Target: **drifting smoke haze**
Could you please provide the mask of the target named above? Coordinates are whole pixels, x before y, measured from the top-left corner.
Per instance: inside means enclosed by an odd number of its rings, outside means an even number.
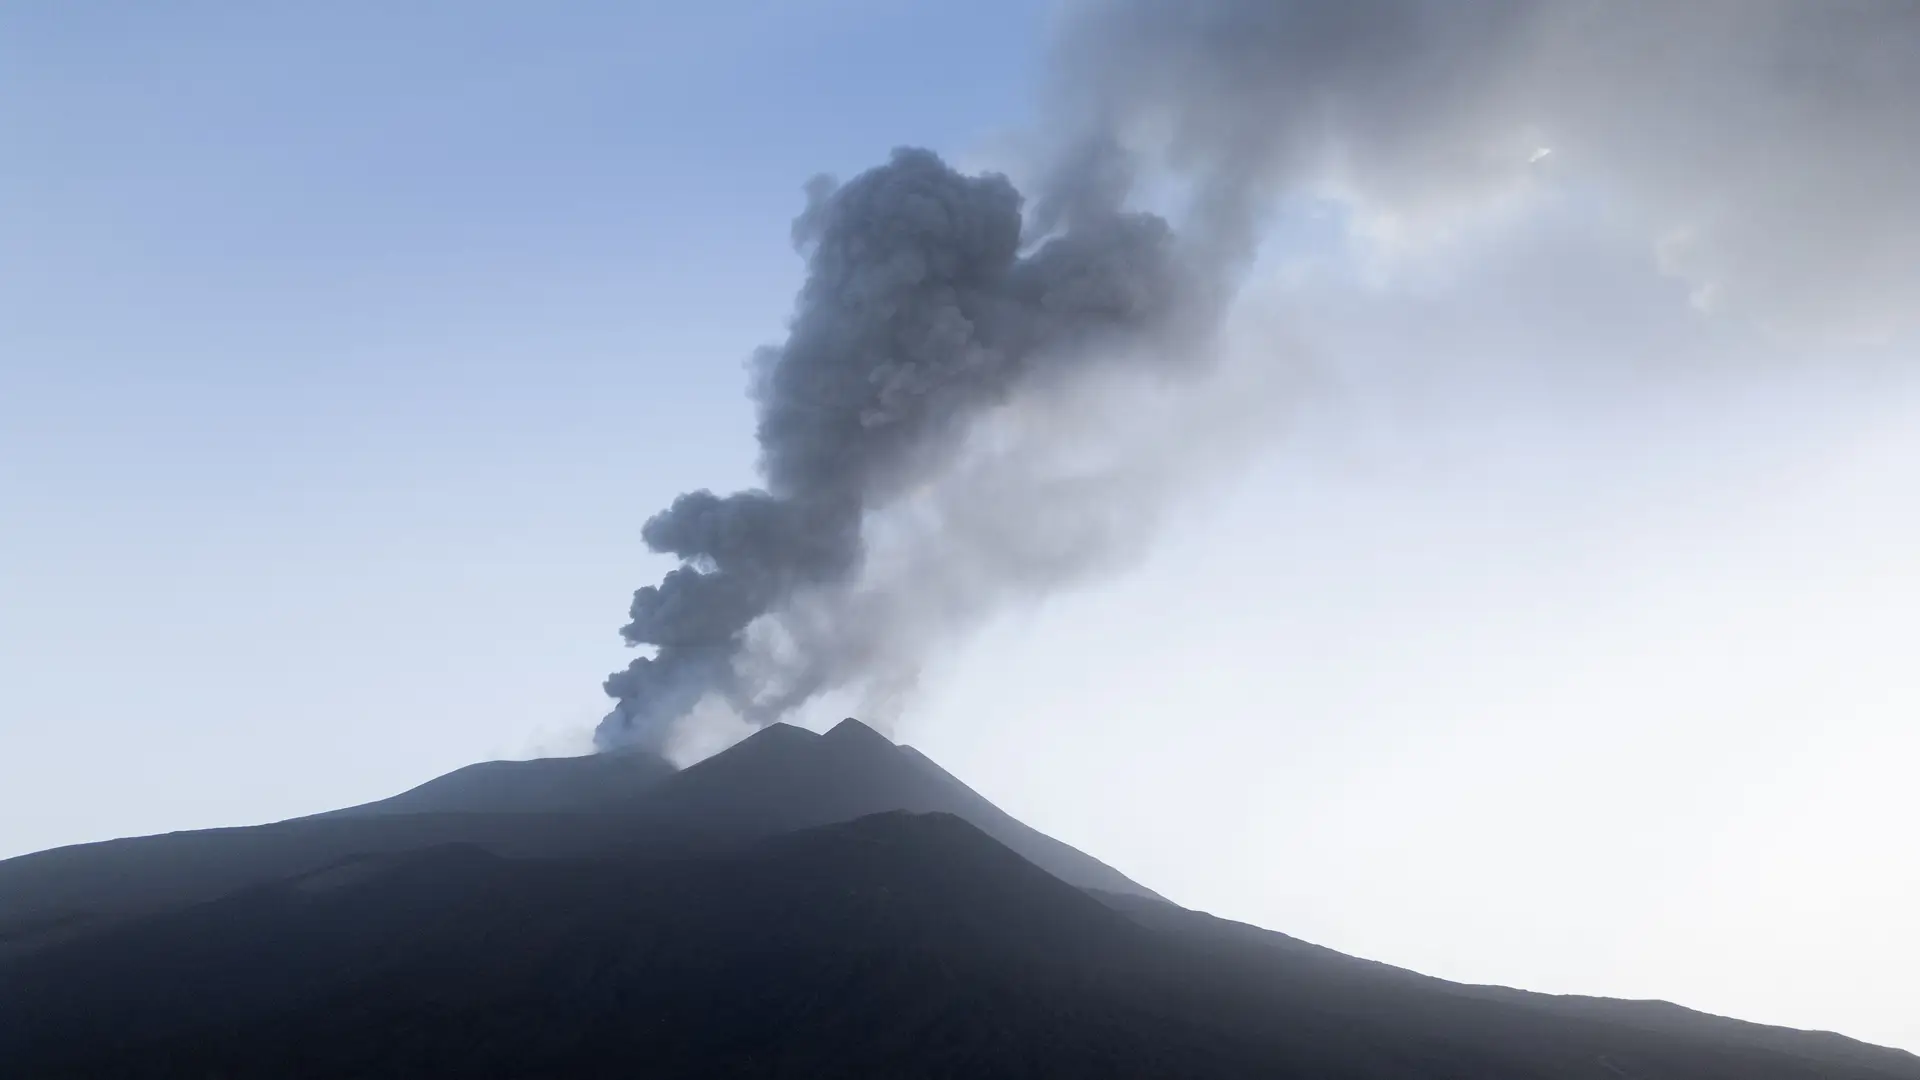
[[[1056,79],[1069,123],[1084,122],[1083,141],[1126,144],[1196,184],[1226,222],[1252,222],[1286,194],[1336,197],[1383,232],[1443,230],[1463,212],[1524,185],[1543,165],[1631,208],[1663,268],[1688,282],[1700,307],[1760,318],[1781,329],[1878,337],[1910,327],[1920,299],[1920,144],[1911,109],[1920,96],[1920,5],[1901,0],[1119,0],[1072,5],[1064,18]]]
[[[1236,295],[1272,222],[1306,198],[1339,202],[1360,230],[1389,245],[1449,233],[1481,208],[1550,177],[1618,208],[1643,236],[1648,262],[1684,281],[1702,317],[1735,317],[1813,341],[1879,341],[1912,328],[1920,297],[1920,146],[1910,108],[1920,97],[1920,6],[1904,0],[1563,0],[1116,0],[1068,5],[1060,20],[1047,101],[1029,162],[1031,202],[999,175],[965,176],[928,151],[908,150],[842,185],[815,180],[793,234],[808,268],[786,340],[752,362],[763,490],[683,496],[645,525],[644,542],[683,564],[635,596],[625,640],[652,649],[605,684],[617,704],[596,735],[601,746],[666,744],[679,720],[704,702],[762,724],[825,692],[855,690],[882,718],[910,689],[927,655],[1005,607],[1125,564],[1150,541],[1157,519],[1222,458],[1193,448],[1240,446],[1217,431],[1258,429],[1272,394],[1250,394],[1228,424],[1212,409],[1231,396],[1190,388],[1246,375],[1247,357],[1220,362]],[[1134,209],[1147,189],[1177,193],[1167,219]]]

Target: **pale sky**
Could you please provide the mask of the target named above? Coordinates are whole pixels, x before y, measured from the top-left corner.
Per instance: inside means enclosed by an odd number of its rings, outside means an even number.
[[[1434,210],[1379,187],[1326,188],[1284,203],[1239,302],[1217,398],[1238,405],[1236,436],[1164,511],[1145,555],[1090,584],[1008,612],[936,657],[895,729],[1010,812],[1185,904],[1442,977],[1556,992],[1645,997],[1920,1050],[1919,789],[1920,723],[1920,358],[1902,287],[1840,249],[1813,251],[1834,293],[1811,305],[1730,214],[1749,179],[1689,165],[1685,190],[1727,199],[1661,203],[1603,176],[1604,156],[1527,148],[1518,179]],[[627,656],[616,635],[632,591],[667,565],[640,545],[639,525],[681,489],[750,485],[754,447],[743,360],[779,334],[802,270],[787,233],[811,173],[853,174],[904,142],[931,146],[965,167],[1015,167],[1048,39],[1044,4],[729,3],[691,14],[612,4],[21,7],[0,21],[0,465],[0,856],[114,836],[272,820],[383,796],[475,759],[579,750],[606,706],[598,683]],[[1689,262],[1685,213],[1712,204],[1729,245]],[[1718,303],[1708,270],[1766,302]],[[821,727],[840,714],[831,701],[799,719]]]

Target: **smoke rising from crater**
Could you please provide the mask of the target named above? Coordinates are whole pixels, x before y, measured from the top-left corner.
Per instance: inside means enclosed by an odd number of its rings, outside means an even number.
[[[752,366],[763,490],[684,495],[644,526],[644,542],[682,565],[635,595],[625,640],[653,649],[605,683],[617,705],[598,730],[600,745],[662,745],[677,720],[705,700],[761,724],[825,691],[858,688],[879,703],[908,689],[927,653],[1017,597],[1039,596],[1136,555],[1198,460],[1182,448],[1216,425],[1194,398],[1155,392],[1210,376],[1228,306],[1270,220],[1300,197],[1339,202],[1376,238],[1443,234],[1472,209],[1549,177],[1643,230],[1651,265],[1688,283],[1697,307],[1795,331],[1873,337],[1910,329],[1920,305],[1920,152],[1910,119],[1920,107],[1920,4],[1890,0],[1107,0],[1069,4],[1061,21],[1032,167],[1032,206],[1002,176],[964,176],[927,151],[909,149],[843,185],[816,179],[793,232],[808,269],[785,342],[758,353]],[[1177,224],[1130,209],[1142,187],[1170,186],[1182,208]]]
[[[981,419],[1091,368],[1195,363],[1205,352],[1191,347],[1203,275],[1186,266],[1170,226],[1152,215],[1082,208],[1049,237],[1024,236],[1021,194],[1003,176],[963,176],[929,151],[909,149],[843,185],[816,179],[793,235],[808,264],[786,343],[761,351],[752,365],[764,490],[686,494],[645,524],[642,537],[651,549],[682,560],[661,582],[637,591],[623,638],[656,650],[608,679],[605,690],[619,703],[598,731],[601,745],[661,744],[675,720],[712,695],[752,722],[767,722],[818,693],[865,677],[887,626],[874,624],[859,636],[822,629],[819,613],[840,607],[865,570],[873,514],[908,503],[962,456]]]

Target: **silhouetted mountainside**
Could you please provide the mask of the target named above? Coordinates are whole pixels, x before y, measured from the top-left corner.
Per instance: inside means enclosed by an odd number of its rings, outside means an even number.
[[[1823,1068],[1847,1064],[1867,1071],[1867,1075],[1920,1076],[1920,1057],[1831,1033],[1755,1024],[1691,1010],[1669,1002],[1542,994],[1495,986],[1452,983],[1382,963],[1358,959],[1278,933],[1167,904],[1105,892],[1098,897],[1142,925],[1171,936],[1193,962],[1216,965],[1222,973],[1240,965],[1248,978],[1257,979],[1277,966],[1289,966],[1305,978],[1313,971],[1336,972],[1343,978],[1365,978],[1397,982],[1410,991],[1440,990],[1455,998],[1555,1014],[1575,1021],[1708,1043],[1718,1040],[1750,1049],[1828,1063]],[[1620,1075],[1648,1078],[1679,1074],[1623,1071]]]
[[[1156,895],[1105,864],[1018,821],[916,752],[896,745],[858,721],[847,719],[824,735],[785,725],[774,725],[722,753],[697,764],[639,796],[635,808],[649,820],[674,822],[687,835],[709,835],[717,840],[774,833],[844,821],[892,810],[947,813],[964,819],[1041,868],[1076,886],[1152,897]]]
[[[1829,1036],[1777,1031],[1642,1003],[1592,1003],[1444,983],[1131,895],[1094,896],[1044,872],[955,816],[892,813],[764,839],[724,854],[513,861],[466,845],[357,860],[42,950],[0,968],[13,1009],[0,1011],[0,1075],[165,1077],[530,1076],[1238,1077],[1711,1080],[1913,1080],[1920,1059]]]
[[[587,811],[626,799],[676,773],[673,764],[651,753],[623,751],[577,757],[485,762],[467,766],[389,798],[320,815],[324,817],[433,813],[546,813]]]
[[[173,833],[57,849],[0,862],[0,957],[87,932],[132,916],[216,898],[242,888],[306,873],[355,855],[411,851],[451,843],[470,843],[508,854],[585,857],[605,846],[590,815],[529,815],[425,814],[367,818],[307,818],[261,826]]]
[[[893,810],[952,813],[967,820],[1063,880],[1086,887],[1153,895],[1106,865],[1020,823],[918,754],[896,746],[857,721],[847,721],[825,735],[777,724],[683,772],[642,754],[490,763],[456,771],[391,799],[341,811],[259,826],[173,833],[61,848],[0,862],[0,957],[69,938],[124,917],[211,899],[254,885],[313,871],[352,856],[462,843],[514,858],[575,858],[601,854],[660,854],[726,848],[772,834]]]

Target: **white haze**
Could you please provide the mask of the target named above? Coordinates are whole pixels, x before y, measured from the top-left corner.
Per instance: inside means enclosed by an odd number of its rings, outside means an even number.
[[[1728,1014],[1920,1048],[1910,974],[1920,962],[1920,864],[1910,839],[1920,800],[1906,773],[1920,751],[1920,681],[1912,655],[1920,620],[1920,357],[1903,337],[1860,348],[1789,339],[1697,305],[1647,250],[1645,233],[1554,179],[1455,240],[1390,251],[1351,233],[1341,255],[1298,263],[1273,254],[1253,298],[1305,340],[1324,377],[1296,405],[1280,444],[1205,513],[1178,524],[1140,573],[1001,626],[951,663],[905,732],[1010,808],[1183,902],[1445,977],[1562,992],[1662,998]]]
[[[1920,753],[1920,499],[1920,137],[1920,6],[1900,3],[1300,4],[1074,4],[1064,25],[1066,87],[1051,130],[1104,130],[1146,157],[1141,191],[1170,206],[1198,193],[1224,222],[1258,221],[1258,263],[1235,308],[1216,401],[1242,404],[1230,423],[1141,407],[1104,411],[1103,444],[1129,451],[1111,507],[1159,544],[1116,548],[1085,589],[1009,606],[990,594],[1018,586],[1026,546],[984,542],[974,563],[876,572],[869,601],[893,606],[884,622],[946,635],[903,647],[931,667],[898,729],[1018,815],[1107,859],[1177,900],[1450,978],[1561,992],[1664,998],[1733,1015],[1919,1047],[1920,862],[1911,839],[1920,801],[1906,774]],[[959,471],[930,492],[927,525],[971,535],[994,524]],[[1017,137],[980,160],[1024,176],[1044,172],[1052,140]],[[888,719],[901,700],[823,702],[812,722],[864,705]],[[1071,446],[1074,429],[1041,423],[1031,433]],[[1207,39],[1207,17],[1239,31]]]
[[[1183,387],[1170,414],[1137,382],[1097,399],[1032,400],[998,418],[973,456],[875,528],[873,573],[849,601],[885,610],[872,695],[830,696],[796,718],[820,726],[854,710],[874,715],[1011,812],[1180,902],[1442,977],[1560,992],[1646,997],[1920,1050],[1919,923],[1920,683],[1920,5],[1903,0],[1575,0],[1551,5],[1401,0],[1110,2],[1067,5],[1058,96],[1038,123],[967,162],[1036,180],[1057,137],[1108,133],[1144,155],[1141,192],[1174,208],[1199,191],[1246,215],[1259,256],[1238,299],[1217,378]],[[19,735],[8,747],[48,776],[17,819],[63,801],[122,809],[14,837],[18,848],[175,823],[220,824],[351,801],[310,781],[292,806],[286,776],[354,776],[356,799],[383,795],[559,709],[589,718],[636,541],[583,541],[638,526],[622,485],[645,470],[650,499],[698,482],[596,434],[513,491],[487,489],[482,523],[371,576],[349,560],[299,594],[277,564],[244,576],[246,526],[177,527],[200,559],[140,559],[150,524],[132,513],[66,535],[139,538],[113,551],[131,570],[20,611],[47,614],[11,637],[34,711],[101,692],[110,716],[74,706],[67,729],[104,732],[141,766],[106,771],[75,742]],[[1135,530],[1044,602],[1008,594],[1055,540],[1120,522]],[[1224,61],[1154,18],[1238,11],[1293,17],[1273,64],[1250,32]],[[977,493],[1019,483],[1054,514],[1010,547]],[[886,529],[940,528],[976,539],[933,568],[890,557]],[[744,723],[707,707],[677,733],[673,756],[694,761],[746,734]],[[167,639],[116,657],[99,633],[124,591]],[[746,427],[723,439],[709,399],[673,449],[707,459],[747,445]],[[486,562],[446,554],[521,520],[565,522]],[[777,322],[781,297],[767,287],[749,312],[718,304],[685,317],[719,326]],[[316,502],[331,520],[408,524],[404,503]],[[512,364],[540,370],[566,320],[524,326]],[[991,434],[1062,471],[1023,477],[997,471]],[[142,433],[137,414],[73,412],[71,427]],[[247,589],[268,598],[250,623],[211,601]],[[496,343],[422,335],[418,351],[460,353]],[[541,501],[543,488],[584,470],[590,491]],[[541,732],[531,750],[584,747],[585,732]],[[1050,503],[1046,486],[1067,480],[1103,497]],[[1072,419],[1098,407],[1094,461]],[[602,343],[609,370],[629,361],[626,332]],[[439,321],[491,328],[478,301]],[[839,634],[862,632],[859,610],[829,610]],[[694,352],[724,367],[732,344]]]

